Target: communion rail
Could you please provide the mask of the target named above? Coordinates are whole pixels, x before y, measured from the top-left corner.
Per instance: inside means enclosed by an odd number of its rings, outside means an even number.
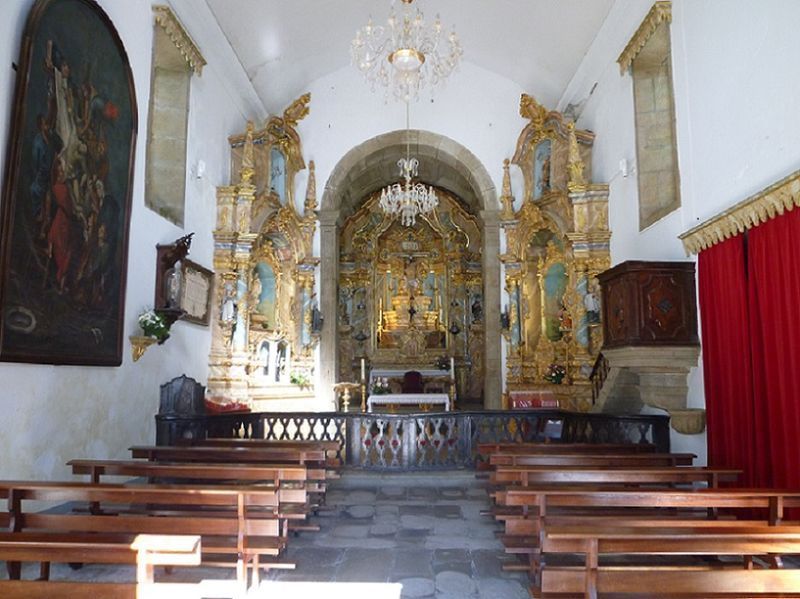
[[[217,415],[182,416],[171,414],[156,415],[157,444],[169,445],[213,437],[316,441],[337,441],[339,445],[338,458],[348,467],[379,470],[425,470],[475,467],[480,460],[477,450],[480,443],[546,441],[573,443],[653,443],[659,452],[670,452],[669,416],[651,415],[618,416],[605,414],[568,412],[555,410],[457,412],[398,414],[358,413],[244,413]]]

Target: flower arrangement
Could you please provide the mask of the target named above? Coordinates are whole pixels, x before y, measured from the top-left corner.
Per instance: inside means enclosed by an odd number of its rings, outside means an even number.
[[[564,366],[555,363],[551,363],[548,367],[546,372],[543,378],[548,381],[554,384],[561,384],[566,375],[566,370]]]
[[[309,376],[307,373],[300,371],[291,371],[289,379],[292,384],[300,386],[302,388],[307,388],[311,386],[311,381]]]
[[[375,381],[372,388],[371,393],[374,395],[382,395],[391,393],[391,387],[390,389],[388,378],[384,377],[378,377]]]
[[[164,318],[154,310],[150,309],[139,315],[138,323],[145,336],[153,338],[157,340],[158,344],[163,344],[169,337],[170,326]]]

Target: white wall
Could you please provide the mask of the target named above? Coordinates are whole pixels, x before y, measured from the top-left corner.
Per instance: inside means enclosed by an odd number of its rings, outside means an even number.
[[[410,125],[412,129],[427,130],[451,138],[469,149],[481,162],[493,179],[499,195],[502,184],[502,162],[513,155],[517,138],[526,121],[519,116],[519,99],[523,89],[510,80],[468,63],[463,63],[445,84],[437,88],[432,101],[429,93],[421,93],[419,101],[411,104]],[[325,183],[339,160],[352,148],[380,134],[405,128],[405,109],[403,104],[392,100],[385,104],[382,88],[372,93],[369,85],[354,67],[348,66],[311,82],[307,88],[311,93],[310,114],[299,124],[306,159],[315,159],[319,198],[321,199]],[[305,189],[306,171],[296,179],[300,205]]]
[[[758,191],[800,167],[800,113],[796,108],[800,90],[800,69],[796,60],[796,24],[800,18],[800,4],[794,0],[772,0],[756,3],[745,0],[673,0],[672,51],[682,208],[643,231],[638,232],[638,192],[635,172],[623,179],[618,164],[624,158],[635,164],[635,149],[632,80],[629,75],[621,76],[616,60],[652,5],[652,0],[618,0],[559,104],[559,109],[588,97],[593,86],[598,85],[585,106],[578,125],[596,132],[593,168],[594,180],[611,182],[610,223],[613,234],[611,246],[613,263],[631,259],[660,260],[687,260],[677,235]],[[690,374],[690,406],[704,407],[701,368]],[[705,435],[688,438],[674,437],[676,447],[705,452]]]
[[[196,2],[176,0],[171,4],[209,62],[201,77],[192,80],[187,169],[194,170],[199,159],[207,164],[204,178],[187,177],[185,229],[179,229],[144,206],[144,168],[153,22],[150,0],[101,0],[125,45],[132,68],[137,97],[139,129],[133,189],[126,304],[123,366],[114,368],[0,364],[0,478],[62,478],[68,475],[64,463],[73,457],[124,457],[128,445],[154,442],[154,415],[158,408],[159,384],[183,373],[205,382],[210,341],[209,328],[183,323],[175,324],[171,338],[162,346],[153,346],[137,364],[132,362],[127,336],[138,333],[137,315],[153,303],[156,243],[169,243],[185,232],[196,231],[190,258],[208,267],[212,265],[216,186],[228,183],[229,158],[226,136],[243,130],[246,116],[263,116],[264,111],[218,28]],[[0,25],[0,163],[4,163],[13,100],[14,74],[10,64],[17,61],[24,22],[33,0],[5,0]]]

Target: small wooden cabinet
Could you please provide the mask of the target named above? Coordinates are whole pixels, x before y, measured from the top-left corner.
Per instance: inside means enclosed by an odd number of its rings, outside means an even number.
[[[602,293],[604,348],[614,348],[628,346],[699,346],[697,330],[697,312],[695,278],[695,265],[691,262],[660,262],[626,261],[599,275]]]

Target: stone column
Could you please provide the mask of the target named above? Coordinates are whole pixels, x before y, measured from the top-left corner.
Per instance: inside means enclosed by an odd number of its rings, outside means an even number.
[[[338,311],[338,267],[339,257],[338,224],[339,210],[322,210],[318,212],[320,223],[320,308],[324,321],[320,339],[320,371],[318,377],[318,397],[331,404],[331,409],[335,409],[335,395],[333,389],[337,377]]]
[[[496,210],[485,210],[480,212],[483,223],[483,272],[485,319],[485,360],[484,409],[502,409],[502,370],[500,313],[501,309],[500,250],[500,213]]]

